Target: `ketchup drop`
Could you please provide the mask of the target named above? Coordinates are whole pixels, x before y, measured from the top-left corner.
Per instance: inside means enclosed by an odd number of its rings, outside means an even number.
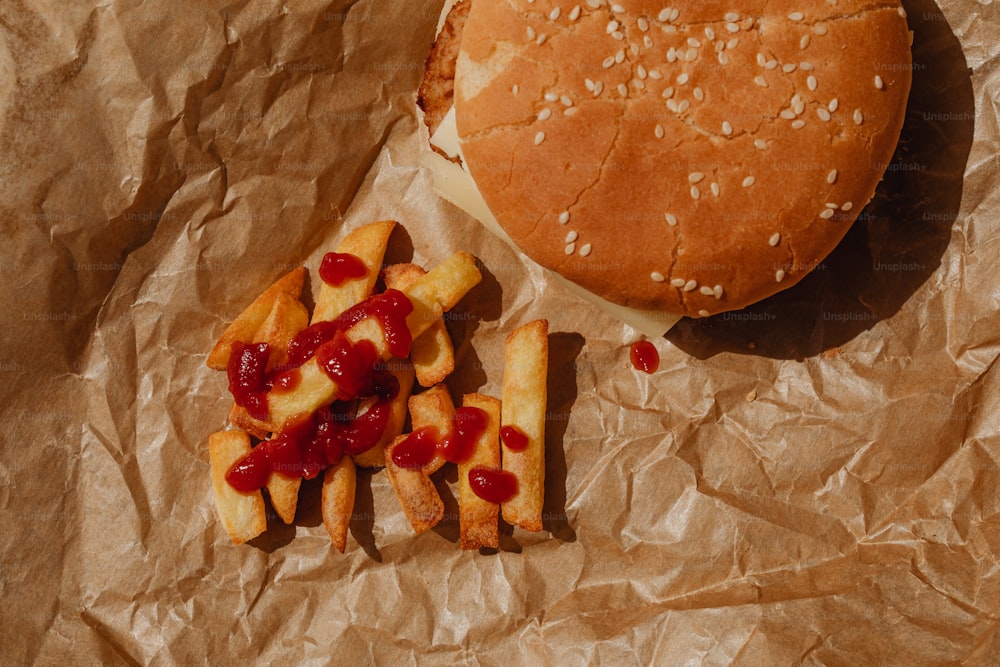
[[[511,499],[518,491],[517,478],[510,472],[481,467],[473,467],[468,474],[470,486],[475,494],[487,501],[499,504]]]
[[[270,350],[268,343],[251,344],[235,341],[227,365],[229,388],[237,405],[246,409],[252,418],[266,421],[268,412],[266,397],[266,392],[269,386],[266,370]]]
[[[639,341],[632,344],[630,348],[630,359],[632,364],[635,369],[650,374],[654,373],[658,369],[659,363],[659,355],[655,346],[649,341]]]
[[[361,259],[352,254],[331,252],[324,255],[319,270],[319,274],[323,282],[333,287],[339,286],[351,280],[365,277],[367,273],[367,267]]]
[[[500,430],[500,438],[504,445],[511,451],[523,451],[529,446],[529,438],[516,426],[509,425],[503,426]]]
[[[444,459],[453,463],[460,463],[465,461],[471,456],[477,440],[487,427],[488,416],[484,410],[469,406],[465,406],[457,409],[453,417],[453,424],[451,432],[444,436],[440,444],[440,452]]]
[[[422,468],[430,463],[434,458],[438,448],[439,434],[437,429],[428,426],[417,429],[394,447],[391,456],[394,463],[400,468],[417,469]]]

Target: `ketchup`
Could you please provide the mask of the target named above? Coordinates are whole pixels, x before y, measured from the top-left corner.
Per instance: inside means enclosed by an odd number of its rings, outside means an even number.
[[[481,467],[474,467],[468,472],[469,483],[474,493],[485,500],[499,504],[510,500],[518,491],[517,478],[510,472]]]
[[[400,468],[419,469],[429,464],[434,458],[436,454],[440,437],[436,428],[427,426],[418,429],[413,432],[393,448],[391,456],[394,463]]]
[[[227,365],[227,374],[229,382],[229,389],[237,405],[246,409],[252,418],[266,421],[268,412],[266,397],[266,393],[270,385],[265,373],[270,351],[268,343],[250,344],[237,341],[232,344],[232,350]]]
[[[319,269],[319,274],[323,282],[333,287],[337,287],[351,280],[365,277],[367,273],[367,267],[361,259],[351,254],[330,252],[324,256]]]
[[[441,454],[445,460],[454,463],[460,463],[465,461],[471,456],[477,440],[487,427],[488,419],[486,412],[479,408],[465,406],[457,409],[453,417],[452,431],[442,439],[439,446]]]
[[[336,397],[341,400],[347,400],[371,394],[373,376],[375,365],[379,360],[379,356],[373,344],[363,340],[355,344],[350,342],[342,331],[337,331],[332,341],[321,346],[316,353],[317,364],[336,385]]]
[[[523,451],[529,446],[529,438],[516,426],[509,425],[500,428],[500,438],[504,445],[511,451]]]
[[[659,355],[655,346],[649,341],[639,341],[631,345],[630,352],[630,356],[631,362],[634,368],[649,374],[653,373],[658,369],[659,363]]]

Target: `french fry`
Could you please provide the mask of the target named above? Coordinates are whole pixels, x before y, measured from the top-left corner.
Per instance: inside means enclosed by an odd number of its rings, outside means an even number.
[[[288,360],[288,346],[292,339],[308,325],[308,311],[298,299],[285,293],[281,293],[276,296],[271,312],[260,326],[252,339],[252,343],[267,343],[270,348],[267,369],[284,366]],[[273,425],[268,422],[253,418],[245,408],[234,404],[230,413],[230,420],[233,425],[246,431],[258,439],[264,439],[274,430]]]
[[[465,461],[458,464],[460,543],[461,549],[497,548],[499,544],[498,523],[499,505],[479,497],[470,486],[469,473],[474,467],[483,467],[500,470],[501,462],[499,437],[501,404],[496,398],[480,394],[469,394],[464,397],[462,405],[479,408],[488,415],[487,426],[478,438],[471,456]]]
[[[410,396],[408,404],[412,429],[415,431],[421,428],[430,427],[435,428],[442,437],[451,430],[455,411],[453,402],[447,387],[441,383],[436,385],[420,393]],[[427,474],[432,474],[442,467],[446,461],[440,453],[436,453],[434,457],[423,469]]]
[[[399,391],[390,404],[390,416],[379,442],[370,449],[353,457],[355,464],[362,467],[384,467],[385,450],[386,446],[402,433],[407,414],[407,402],[413,387],[414,379],[414,372],[412,366],[407,362],[392,358],[388,363],[389,370],[399,383]],[[364,400],[361,406],[366,408],[373,404],[375,399]]]
[[[350,456],[344,456],[336,466],[331,466],[325,471],[322,490],[321,510],[323,521],[335,548],[343,554],[346,547],[346,538],[354,506],[356,490],[356,470],[355,465]]]
[[[443,320],[438,320],[433,323],[429,329],[413,340],[410,357],[415,369],[417,382],[423,387],[430,387],[443,381],[454,369],[454,347],[450,336]],[[402,290],[408,287],[427,272],[414,263],[389,265],[383,272],[385,283],[388,288]]]
[[[404,291],[414,308],[406,320],[411,336],[415,338],[426,330],[482,279],[472,254],[458,252],[449,257],[431,271],[420,278]],[[284,392],[271,391],[268,395],[269,418],[278,431],[297,413],[310,413],[333,400],[337,387],[333,380],[320,368],[314,356],[300,368],[300,381],[294,389]],[[365,318],[344,332],[352,344],[364,339],[370,341],[381,358],[387,359],[390,355],[381,324],[373,318]]]
[[[437,524],[444,517],[444,505],[432,480],[422,469],[401,468],[396,465],[391,456],[393,448],[406,439],[408,435],[400,435],[387,448],[385,457],[386,471],[392,487],[408,520],[417,534],[425,532]]]
[[[286,525],[293,524],[296,512],[299,491],[301,484],[301,477],[288,477],[273,471],[269,477],[266,486],[271,506]]]
[[[250,342],[270,313],[279,294],[287,294],[297,299],[301,294],[306,275],[304,267],[300,267],[285,275],[266,290],[239,315],[223,333],[209,355],[206,363],[208,367],[218,370],[226,370],[233,343],[237,341]]]
[[[331,321],[348,309],[368,297],[373,291],[389,238],[396,225],[396,221],[381,221],[362,226],[349,233],[338,245],[336,253],[356,255],[368,269],[364,277],[348,281],[338,286],[332,286],[323,282],[316,299],[312,322]]]
[[[521,451],[514,451],[506,447],[502,447],[502,469],[515,475],[518,481],[518,493],[502,505],[502,514],[505,521],[531,531],[542,531],[542,512],[544,496],[544,435],[547,392],[546,388],[548,357],[548,321],[534,320],[512,331],[505,339],[505,362],[502,383],[502,426],[514,426],[528,438],[528,446]]]
[[[219,517],[234,544],[241,544],[261,534],[266,528],[266,517],[264,501],[260,492],[244,493],[236,490],[226,481],[225,476],[232,464],[251,451],[249,436],[241,431],[231,430],[213,433],[209,437],[209,451],[213,492],[213,496]]]

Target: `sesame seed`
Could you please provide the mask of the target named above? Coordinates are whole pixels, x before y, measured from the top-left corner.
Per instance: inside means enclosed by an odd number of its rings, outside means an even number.
[[[586,257],[590,255],[592,250],[592,247],[590,243],[586,243],[581,247],[579,251],[579,256]]]
[[[818,35],[822,36],[827,34],[828,30],[826,24],[816,24],[813,28],[813,32]]]
[[[565,243],[571,243],[577,240],[578,236],[578,232],[574,230],[568,232],[565,238]]]
[[[665,133],[662,124],[657,124],[654,129],[654,133],[657,138],[663,138]]]
[[[700,191],[697,186],[691,186],[690,190],[690,194],[692,198],[696,200],[700,198]]]
[[[678,106],[675,100],[669,98],[666,103],[667,109],[673,112],[678,112]]]
[[[657,20],[661,22],[666,22],[670,20],[671,12],[671,8],[666,8],[661,10],[657,16]]]
[[[575,251],[576,248],[575,243],[570,243],[565,246],[564,251],[566,255],[572,255]]]
[[[556,94],[551,92],[549,93],[544,94],[544,100],[548,102],[553,102],[557,101],[560,97]]]
[[[536,37],[536,32],[532,26],[528,26],[526,29],[527,38],[530,40],[534,40]]]
[[[688,177],[689,183],[698,183],[702,181],[705,177],[704,173],[698,172],[691,172]]]
[[[511,89],[513,94],[516,95],[519,93],[519,86],[516,84],[514,84]]]
[[[715,285],[713,288],[713,294],[716,299],[721,299],[724,293],[724,288],[720,285]]]
[[[853,207],[853,203],[851,202],[846,202],[841,206],[841,210],[847,212],[845,211],[850,211]]]
[[[537,120],[542,121],[548,119],[551,115],[551,110],[547,108],[543,108],[537,116]]]
[[[733,128],[729,121],[723,121],[722,126],[722,131],[726,136],[730,136],[733,132]]]
[[[754,145],[757,149],[761,149],[762,150],[767,148],[768,146],[767,142],[763,140],[759,139],[755,139],[754,141]]]
[[[780,269],[776,271],[775,276],[775,281],[781,283],[785,276],[785,271]]]
[[[748,176],[743,179],[742,184],[743,187],[748,187],[752,186],[755,182],[755,177],[751,176]]]
[[[714,294],[712,287],[707,286],[703,286],[699,288],[700,293],[707,296],[713,296]]]
[[[641,64],[637,66],[637,76],[641,79],[645,79],[647,76],[647,70]]]
[[[678,222],[676,216],[670,213],[665,213],[665,218],[669,226],[676,226]]]
[[[544,141],[545,137],[545,133],[541,131],[539,131],[536,135],[534,139],[534,143],[536,146],[541,144]]]
[[[640,17],[637,21],[637,25],[641,32],[646,32],[649,27],[648,21],[644,17]]]
[[[806,49],[810,42],[810,38],[809,34],[804,34],[800,40],[799,45],[801,49]]]
[[[699,101],[704,101],[704,93],[701,87],[695,87],[693,91],[693,96]]]
[[[585,80],[585,86],[589,91],[593,91],[594,89],[594,83],[591,79],[587,78]]]
[[[905,18],[907,15],[905,9],[901,6],[897,8],[898,13],[900,17]]]
[[[687,40],[687,44],[691,47],[698,48],[701,46],[701,42],[697,39],[693,37],[689,37]]]
[[[561,97],[560,95],[560,101],[563,105],[568,107],[573,106],[573,100],[567,96],[566,95],[562,95]]]
[[[704,309],[702,309],[698,311],[698,315],[701,317],[709,317],[710,315],[709,311]]]
[[[599,8],[602,4],[603,0],[586,0],[586,3],[590,8],[595,9]],[[529,3],[535,1],[533,0],[529,0]]]
[[[880,90],[883,89],[884,85],[882,78],[878,75],[876,75],[874,79],[874,82],[875,88]]]
[[[724,52],[720,52],[717,57],[718,61],[721,65],[725,65],[727,64],[729,60],[727,54]]]
[[[558,19],[560,15],[561,9],[557,6],[550,12],[549,16],[550,20],[554,21]]]
[[[666,58],[669,63],[672,63],[676,61],[677,57],[676,49],[673,47],[669,47],[671,48],[667,51]]]
[[[628,92],[627,86],[624,84],[619,84],[617,89],[619,93],[622,97],[626,97]]]
[[[536,45],[541,46],[546,41],[547,37],[546,33],[541,33],[536,40]]]
[[[676,287],[682,287],[685,285],[686,281],[682,278],[675,278],[670,281],[671,286]]]
[[[861,125],[863,122],[863,114],[861,109],[856,109],[853,114],[853,120],[856,125]]]
[[[730,22],[734,22],[738,21],[740,17],[738,13],[734,12],[727,12],[724,17],[725,21]]]
[[[758,75],[754,77],[754,83],[761,87],[767,88],[768,86],[766,79],[762,75]]]
[[[769,60],[765,63],[765,68],[768,70],[773,70],[777,68],[778,63],[776,60],[773,59]]]
[[[620,4],[616,4],[611,7],[612,12],[617,13],[624,13],[625,11],[624,7]]]
[[[652,69],[648,71],[649,77],[655,80],[659,80],[662,79],[662,75],[660,71],[656,69]]]
[[[795,118],[796,114],[792,109],[784,109],[779,113],[780,117],[787,120],[791,120]]]
[[[652,48],[654,44],[654,43],[652,39],[649,35],[644,35],[643,38],[643,43],[646,48]]]
[[[719,185],[715,182],[711,182],[710,187],[711,191],[714,196],[717,197],[720,195],[720,189]]]
[[[689,292],[693,291],[693,290],[697,289],[698,285],[697,281],[692,279],[687,281],[684,286],[684,291]]]
[[[810,91],[815,91],[818,85],[815,76],[809,75],[807,79],[807,86]]]
[[[820,107],[816,111],[819,118],[825,122],[828,122],[831,118],[829,111],[825,108]]]
[[[798,67],[795,63],[787,63],[782,66],[782,71],[786,73],[789,73],[793,71]]]
[[[791,123],[791,127],[794,129],[798,129],[802,128],[805,124],[805,121],[799,119],[797,120],[796,120]]]
[[[603,83],[599,81],[595,83],[594,94],[595,97],[600,95],[603,90]]]
[[[759,52],[756,55],[756,60],[757,64],[763,67],[766,64],[767,60],[763,54]]]
[[[710,27],[705,27],[704,31],[706,38],[710,40],[714,40],[716,35],[715,36],[715,31]]]
[[[789,20],[797,22],[803,20],[804,16],[802,12],[793,12],[788,15]]]
[[[579,108],[575,107],[568,107],[570,108],[566,108],[563,112],[565,116],[571,116],[576,114]]]
[[[685,60],[688,62],[692,62],[697,59],[698,53],[697,49],[693,48],[689,48],[685,55]]]
[[[739,38],[732,38],[726,42],[726,48],[731,50],[736,48],[740,42]]]
[[[570,21],[576,21],[579,17],[581,13],[581,9],[579,5],[576,5],[569,13],[568,17]]]
[[[661,95],[664,99],[668,99],[673,96],[674,91],[674,87],[669,87],[665,88]]]
[[[828,173],[827,178],[827,183],[832,184],[836,182],[838,176],[838,172],[835,168]]]
[[[807,61],[803,61],[799,63],[799,66],[802,70],[806,71],[810,71],[814,69],[814,67],[811,62]]]
[[[664,282],[665,278],[662,273],[655,271],[650,274],[650,278],[655,282]]]
[[[558,216],[558,222],[561,224],[567,224],[570,218],[570,215],[568,211],[564,211]]]
[[[683,100],[678,104],[677,109],[679,113],[683,113],[689,108],[690,104],[689,100]]]
[[[615,64],[614,56],[609,56],[602,61],[602,67],[607,70]]]
[[[823,219],[828,219],[832,218],[835,213],[835,210],[830,208],[825,208],[818,216]]]
[[[619,50],[615,55],[614,60],[616,64],[620,64],[624,62],[625,54],[624,50]]]
[[[828,202],[825,204],[826,208],[835,210],[839,207],[836,203]]]
[[[780,242],[781,237],[780,234],[776,232],[770,237],[768,242],[769,246],[773,247],[777,246]]]
[[[731,33],[735,33],[739,32],[740,28],[738,24],[734,22],[727,22],[725,25],[726,30]]]
[[[624,33],[620,31],[615,31],[611,33],[611,35],[614,39],[619,40],[619,41],[624,40]]]
[[[839,106],[839,102],[838,98],[834,98],[828,103],[828,108],[831,113],[836,111]]]
[[[670,20],[675,22],[678,18],[680,13],[678,9],[674,8],[672,8],[670,14]]]

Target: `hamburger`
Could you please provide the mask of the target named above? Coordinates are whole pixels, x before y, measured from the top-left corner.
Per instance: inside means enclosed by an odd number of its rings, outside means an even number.
[[[446,4],[446,13],[428,59],[418,98],[433,149],[450,164],[435,175],[436,187],[478,217],[494,219],[515,245],[536,262],[604,300],[630,310],[659,313],[661,323],[673,316],[703,317],[742,308],[796,284],[838,244],[875,191],[898,142],[911,82],[911,34],[899,1],[862,2],[858,0],[702,2],[669,7],[646,0],[508,0],[463,0]],[[455,190],[475,189],[472,198]]]

